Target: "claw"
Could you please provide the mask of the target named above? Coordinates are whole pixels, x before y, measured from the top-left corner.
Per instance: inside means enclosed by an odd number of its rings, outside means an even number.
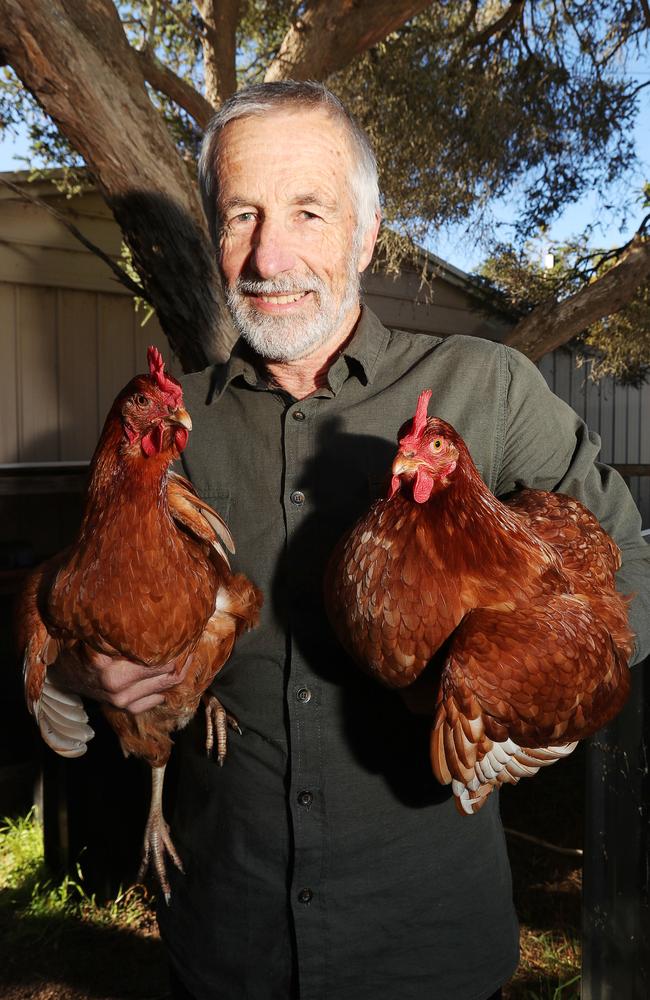
[[[150,810],[145,830],[143,849],[143,856],[138,875],[138,881],[143,879],[151,863],[155,871],[166,902],[168,905],[172,896],[166,870],[165,855],[169,856],[177,868],[184,874],[184,868],[171,838],[168,825],[165,820],[162,811],[162,791],[165,768],[164,764],[162,767],[152,767],[152,789]]]
[[[227,713],[216,696],[206,694],[204,698],[206,717],[206,753],[210,757],[214,747],[216,731],[217,763],[222,767],[227,751],[227,731],[229,727],[242,736],[242,731],[236,718]]]

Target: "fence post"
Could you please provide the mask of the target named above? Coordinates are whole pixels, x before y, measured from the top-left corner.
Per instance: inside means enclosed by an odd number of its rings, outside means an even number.
[[[584,875],[582,905],[583,956],[582,961],[582,1000],[645,1000],[650,994],[650,783],[648,772],[650,741],[650,662],[650,658],[632,668],[632,688],[629,700],[622,713],[606,728],[594,735],[587,745]]]

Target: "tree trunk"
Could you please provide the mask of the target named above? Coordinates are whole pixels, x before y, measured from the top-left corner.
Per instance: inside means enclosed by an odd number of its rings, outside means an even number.
[[[632,242],[628,251],[617,263],[600,277],[565,300],[543,302],[517,324],[505,339],[505,343],[518,349],[534,361],[565,343],[598,320],[615,313],[629,302],[641,284],[650,278],[650,241],[637,236]]]
[[[431,5],[430,0],[311,0],[295,20],[284,38],[277,56],[266,71],[265,82],[290,78],[298,80],[322,80],[345,67],[351,60],[382,40],[408,20]]]
[[[125,236],[137,270],[172,348],[187,371],[226,357],[235,338],[224,305],[215,260],[197,192],[159,114],[149,101],[136,54],[129,46],[112,0],[0,0],[0,49],[3,56],[88,165]]]
[[[216,107],[236,91],[236,30],[239,17],[240,0],[195,0],[205,26],[205,33],[202,41],[205,87],[206,94],[210,102]]]

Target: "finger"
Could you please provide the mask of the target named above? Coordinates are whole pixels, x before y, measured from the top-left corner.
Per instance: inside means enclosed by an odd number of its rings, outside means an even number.
[[[178,678],[174,675],[165,675],[145,678],[122,688],[104,688],[101,697],[116,707],[129,709],[134,702],[153,695],[161,695],[178,683]]]
[[[174,663],[151,667],[122,660],[113,660],[97,671],[98,683],[108,690],[115,692],[125,690],[142,681],[157,681],[168,687],[178,682],[179,676],[174,674]]]
[[[163,703],[165,698],[160,694],[156,694],[141,698],[130,704],[125,708],[132,714],[139,714],[155,707]]]

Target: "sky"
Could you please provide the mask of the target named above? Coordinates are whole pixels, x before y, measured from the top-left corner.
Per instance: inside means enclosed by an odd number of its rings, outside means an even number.
[[[606,249],[621,245],[633,235],[647,210],[639,206],[637,212],[631,211],[626,224],[621,229],[618,208],[621,202],[621,189],[612,188],[606,195],[605,202],[613,205],[612,209],[605,208],[595,194],[590,194],[569,206],[549,227],[548,243],[562,242],[583,232],[588,225],[598,223],[591,239],[591,245]],[[447,233],[433,238],[426,245],[427,249],[466,272],[476,271],[485,255],[472,236],[465,233],[461,225]],[[634,176],[625,180],[628,196],[630,184],[641,193],[644,182],[650,182],[650,85],[639,93],[639,111],[635,129],[636,150],[640,161]],[[647,49],[644,60],[640,59],[632,69],[637,83],[646,83],[650,78],[650,49]],[[495,205],[495,214],[499,220],[508,223],[514,216],[515,195]],[[541,245],[540,256],[544,256],[547,247]],[[502,238],[507,239],[507,227]]]
[[[601,205],[595,195],[589,195],[567,208],[549,227],[548,242],[560,242],[578,234],[598,219],[599,227],[592,237],[592,244],[605,249],[622,244],[633,235],[642,216],[642,208],[630,213],[627,225],[621,230],[615,206],[620,203],[621,192],[613,189],[607,199],[614,207],[608,210]],[[486,253],[471,236],[465,233],[462,225],[426,241],[426,248],[464,272],[476,271]],[[641,191],[644,181],[650,182],[650,86],[639,94],[639,112],[635,134],[640,164],[635,177],[631,178],[630,183]],[[26,138],[23,134],[15,138],[0,134],[0,171],[25,169],[26,165],[19,157],[28,155]],[[506,223],[514,217],[515,195],[494,206],[497,218]],[[635,75],[640,83],[650,79],[650,58],[646,64],[637,65]],[[541,246],[540,250],[542,257],[546,249]],[[507,238],[507,228],[502,237]]]

